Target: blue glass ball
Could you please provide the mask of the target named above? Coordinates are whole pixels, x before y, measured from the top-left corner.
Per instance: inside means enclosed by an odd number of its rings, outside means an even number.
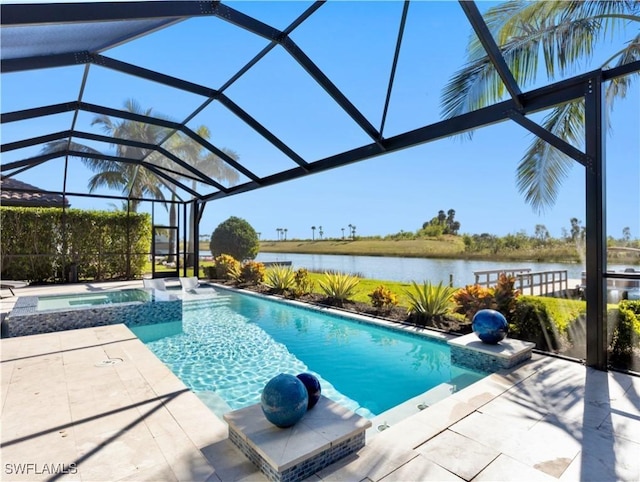
[[[490,309],[484,309],[478,311],[474,316],[472,322],[472,330],[480,339],[482,341],[489,344],[496,344],[505,338],[508,332],[508,324],[506,318],[498,311]]]
[[[312,409],[317,403],[320,398],[321,394],[321,386],[318,378],[311,374],[305,372],[297,375],[297,378],[302,381],[307,391],[308,395],[308,403],[307,410]]]
[[[307,411],[308,399],[307,390],[302,382],[295,376],[288,374],[279,374],[268,382],[262,392],[261,401],[262,410],[267,420],[278,427],[283,428],[291,427],[301,419]]]

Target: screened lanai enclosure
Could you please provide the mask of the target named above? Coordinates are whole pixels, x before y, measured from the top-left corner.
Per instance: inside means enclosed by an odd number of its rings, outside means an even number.
[[[186,272],[187,258],[199,269],[199,222],[206,207],[224,198],[367,160],[500,123],[513,123],[539,139],[583,173],[585,190],[587,337],[585,358],[588,365],[606,370],[608,341],[606,284],[612,279],[639,280],[640,275],[607,272],[606,116],[609,87],[636,89],[639,69],[637,29],[627,45],[636,45],[618,64],[576,72],[560,71],[553,82],[537,82],[526,90],[513,71],[519,50],[497,38],[475,2],[322,2],[119,1],[115,2],[3,3],[1,7],[2,129],[1,179],[20,181],[13,193],[58,195],[66,199],[63,208],[88,205],[94,199],[115,204],[124,212],[150,212],[154,229],[152,254],[167,254],[165,244],[175,251],[175,274]],[[464,24],[476,47],[474,76],[496,79],[495,99],[482,105],[466,102],[465,97],[440,109],[437,92],[429,95],[410,86],[406,79],[437,81],[443,88],[455,73],[439,68],[443,58],[467,44],[468,38],[447,38],[450,26]],[[542,126],[541,120],[556,106],[580,105],[585,121],[579,126],[584,142],[568,142]],[[380,186],[381,196],[393,196],[393,190]],[[640,216],[640,206],[631,204],[631,216]],[[560,49],[546,53],[561,58],[567,54]],[[617,2],[633,10],[634,2]],[[179,244],[167,243],[168,238],[184,240]]]

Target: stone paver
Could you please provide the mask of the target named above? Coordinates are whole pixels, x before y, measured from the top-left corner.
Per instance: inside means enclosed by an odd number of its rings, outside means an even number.
[[[499,456],[500,452],[490,447],[485,446],[471,439],[467,438],[452,431],[447,430],[415,449],[428,459],[460,477],[465,480],[471,480],[494,460]]]

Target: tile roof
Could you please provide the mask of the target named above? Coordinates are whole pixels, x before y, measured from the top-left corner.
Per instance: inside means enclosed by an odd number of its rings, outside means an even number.
[[[12,178],[0,178],[0,204],[4,206],[39,207],[63,207],[63,196],[45,192],[41,189],[34,186]],[[68,207],[70,205],[65,198],[64,205]]]

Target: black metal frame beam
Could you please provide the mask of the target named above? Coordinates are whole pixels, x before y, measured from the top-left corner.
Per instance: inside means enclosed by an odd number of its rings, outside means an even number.
[[[125,201],[129,200],[134,201],[168,204],[184,204],[189,201],[181,200],[173,200],[169,199],[165,200],[159,200],[156,198],[129,197],[125,196],[111,195],[100,195],[99,197],[104,199]],[[62,191],[38,189],[12,188],[11,191],[14,192],[36,194],[63,195]],[[94,194],[83,192],[67,192],[65,196],[67,197],[74,197],[93,198],[98,197]]]
[[[226,5],[217,4],[215,8],[216,15],[226,21],[271,41],[277,41],[301,66],[358,125],[375,141],[381,140],[380,134],[368,120],[335,85],[324,73],[297,45],[289,36],[287,32],[278,30],[236,10]],[[322,5],[317,3],[313,5],[314,11],[306,10],[296,23],[296,27]]]
[[[142,161],[138,159],[125,158],[120,156],[114,156],[103,154],[91,153],[69,150],[55,152],[58,156],[57,157],[67,156],[76,157],[81,157],[106,160],[116,162],[139,165],[148,169],[160,177],[188,192],[194,196],[198,196],[198,193],[185,185],[174,179],[157,166],[145,161]]]
[[[79,52],[57,54],[42,56],[8,59],[4,59],[0,64],[0,73],[11,73],[29,70],[63,67],[85,64],[91,62],[91,54],[86,51],[77,51]]]
[[[222,191],[226,191],[227,188],[204,174],[203,172],[182,160],[169,151],[162,147],[152,144],[131,140],[119,138],[114,138],[92,133],[88,133],[79,131],[73,131],[70,137],[75,137],[102,142],[117,144],[144,149],[157,152],[174,162],[181,167],[194,175],[196,180],[201,183],[210,185]],[[160,169],[169,172],[178,176],[183,176],[184,174],[165,167],[156,165]],[[155,164],[147,162],[148,164],[155,165]],[[143,159],[141,162],[145,162]]]
[[[60,24],[78,22],[95,22],[187,17],[214,15],[215,1],[140,1],[138,2],[103,2],[40,4],[3,4],[0,8],[0,14],[2,18],[2,24],[8,26],[28,26],[38,24]]]
[[[380,136],[383,136],[384,128],[386,121],[387,114],[394,83],[396,70],[406,23],[410,2],[409,0],[404,0],[395,49],[387,89],[383,110],[379,132],[380,132]]]
[[[0,116],[0,123],[5,123],[31,119],[46,115],[51,115],[80,110],[95,113],[121,118],[138,122],[152,124],[169,129],[182,132],[215,154],[232,167],[253,180],[259,181],[259,177],[254,174],[222,151],[185,126],[169,120],[147,116],[120,110],[83,102],[74,101],[7,113]],[[201,172],[198,176],[202,178],[204,183],[211,184],[216,182],[212,180],[204,181],[209,178]],[[194,169],[181,160],[177,163],[188,170]],[[153,148],[162,149],[159,145]]]
[[[6,144],[0,145],[0,153],[62,139],[74,137],[101,142],[130,146],[160,153],[194,175],[192,179],[212,186],[222,191],[227,191],[228,189],[219,183],[211,179],[199,170],[180,159],[172,153],[161,147],[156,145],[133,140],[110,137],[97,134],[78,131],[67,130]],[[155,166],[164,171],[174,174],[180,177],[184,176],[184,174],[162,166]],[[56,154],[66,155],[67,150],[60,150]]]
[[[586,153],[591,161],[589,168],[585,169],[586,211],[586,268],[587,334],[586,364],[601,370],[606,370],[608,366],[607,352],[608,340],[607,333],[606,298],[607,294],[605,277],[607,256],[606,235],[606,206],[605,151],[606,125],[604,114],[604,95],[602,75],[594,75],[589,81],[585,95],[585,141]]]
[[[382,146],[377,143],[372,143],[310,163],[308,172],[296,168],[262,178],[262,187],[290,180],[310,174],[320,172],[388,153],[444,138],[510,119],[512,114],[518,107],[516,102],[512,99],[491,106],[448,119],[382,140]],[[529,114],[544,110],[559,104],[583,98],[593,76],[601,76],[601,71],[597,70],[521,94],[521,100],[523,105],[519,112]],[[204,201],[212,200],[249,191],[261,187],[250,182],[230,188],[229,193],[216,193],[202,197]],[[607,71],[609,79],[628,74],[628,68],[618,68]],[[636,70],[640,72],[640,62],[637,61]],[[586,158],[590,158],[587,152]]]
[[[522,93],[499,48],[488,27],[476,5],[473,1],[460,0],[459,3],[463,10],[497,72],[511,96],[512,99],[520,109],[521,106],[520,97]]]
[[[585,167],[590,163],[587,155],[564,140],[555,135],[543,127],[516,111],[509,112],[509,117],[517,123],[535,135],[578,162]]]
[[[55,115],[69,112],[79,109],[79,101],[73,101],[71,102],[67,102],[32,108],[0,114],[0,124],[13,122],[51,115]]]

